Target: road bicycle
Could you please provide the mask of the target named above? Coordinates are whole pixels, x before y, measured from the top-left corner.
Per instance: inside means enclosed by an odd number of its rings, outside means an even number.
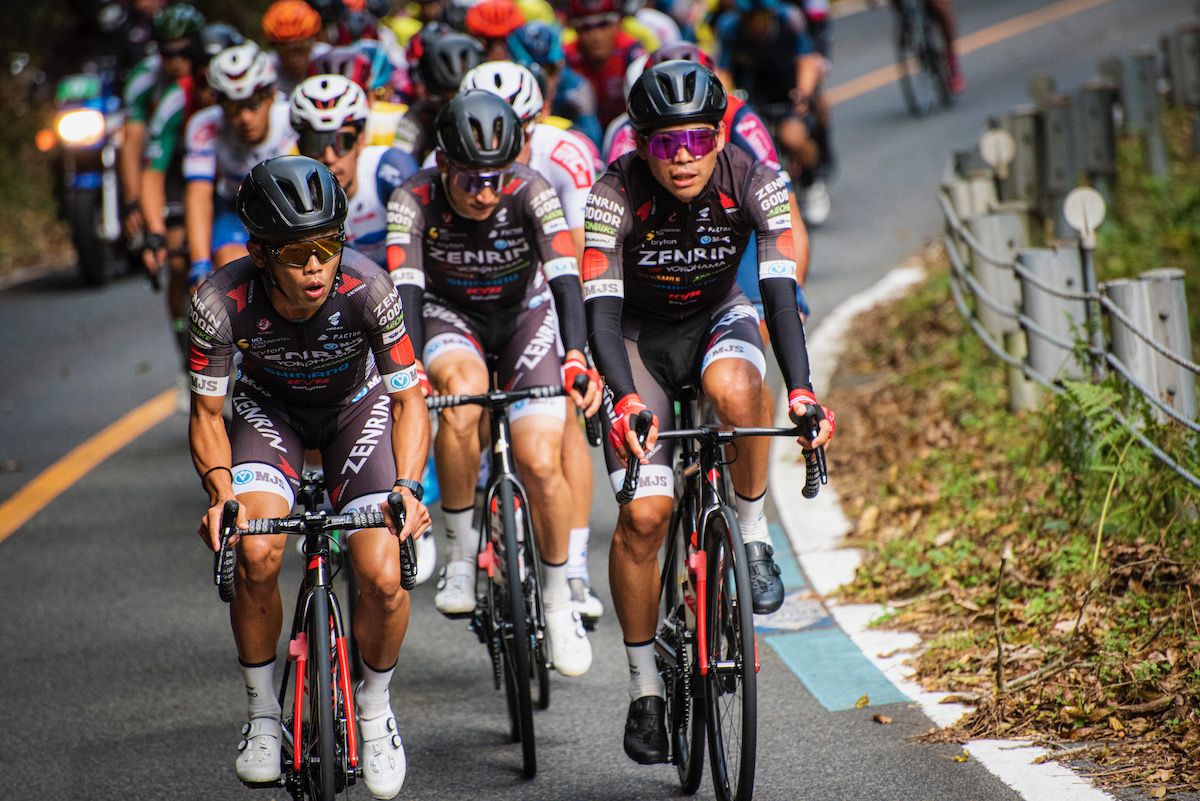
[[[527,495],[519,477],[510,445],[512,439],[507,407],[524,400],[566,395],[564,386],[533,386],[509,391],[496,391],[475,395],[445,395],[426,398],[427,408],[437,410],[471,404],[487,409],[490,432],[490,467],[480,516],[476,582],[476,605],[469,625],[490,652],[495,689],[504,689],[511,725],[511,740],[521,743],[524,778],[532,778],[537,771],[533,715],[533,683],[537,686],[537,707],[544,710],[549,706],[551,662],[538,568],[540,564],[530,516]],[[587,377],[580,375],[574,388],[582,394],[587,390]]]
[[[896,47],[901,90],[910,113],[917,117],[924,117],[931,112],[936,98],[945,108],[953,103],[950,66],[947,57],[947,49],[941,30],[930,17],[926,6],[927,0],[892,0],[896,12]]]
[[[347,642],[339,603],[332,584],[347,552],[336,544],[336,533],[385,526],[382,510],[375,508],[333,514],[318,508],[325,494],[320,473],[304,471],[298,501],[304,510],[285,517],[250,520],[248,530],[237,530],[238,501],[225,502],[221,522],[221,544],[214,561],[214,578],[220,598],[228,603],[234,596],[233,576],[236,551],[229,543],[231,535],[249,536],[285,533],[303,537],[306,568],[299,590],[289,642],[287,659],[278,698],[281,708],[292,712],[282,720],[281,777],[274,786],[284,787],[294,800],[331,801],[355,782],[360,773],[356,725]],[[411,537],[399,542],[403,588],[410,591],[416,584],[416,548]],[[404,497],[396,491],[388,496],[389,507],[398,527],[404,526]],[[291,705],[285,704],[291,690]]]
[[[684,794],[696,793],[702,779],[705,739],[708,747],[714,790],[718,801],[749,801],[753,794],[757,729],[757,673],[759,665],[752,610],[751,585],[742,536],[734,507],[728,502],[725,466],[734,460],[725,450],[738,438],[748,436],[816,436],[816,419],[795,428],[745,427],[704,424],[693,427],[695,391],[687,391],[680,400],[680,429],[659,433],[659,441],[682,440],[676,466],[677,501],[670,521],[661,574],[660,597],[662,619],[655,640],[656,663],[665,683],[669,761],[675,765]],[[828,482],[823,447],[805,453],[807,470],[804,497],[815,497],[820,484]],[[638,481],[639,463],[632,459],[617,499],[622,505],[632,499]],[[640,440],[644,441],[651,420],[648,411],[634,422]]]

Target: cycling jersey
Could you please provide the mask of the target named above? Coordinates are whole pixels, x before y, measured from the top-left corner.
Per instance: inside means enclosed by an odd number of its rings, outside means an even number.
[[[746,92],[750,102],[761,108],[767,105],[791,104],[790,92],[796,88],[796,58],[814,52],[814,45],[807,31],[803,14],[793,5],[784,4],[774,11],[770,30],[764,39],[750,36],[741,13],[734,11],[723,13],[716,21],[717,36],[720,42],[717,61],[719,67],[730,71],[735,85]]]
[[[351,404],[365,395],[382,373],[385,390],[392,393],[415,385],[417,379],[411,341],[407,334],[402,303],[386,273],[370,260],[350,249],[343,249],[339,272],[327,299],[316,313],[302,322],[285,319],[271,304],[264,270],[247,257],[236,260],[210,276],[192,298],[190,310],[191,351],[189,360],[192,393],[220,398],[226,394],[233,369],[235,352],[242,354],[237,381],[266,396],[285,399],[288,406],[335,411]]]
[[[144,151],[144,168],[167,173],[168,169],[180,170],[185,149],[182,134],[186,122],[196,110],[196,101],[192,76],[185,76],[174,83],[162,96],[149,120]]]
[[[796,310],[794,245],[785,179],[740,148],[726,147],[717,154],[714,172],[702,192],[690,203],[682,203],[656,181],[646,161],[632,153],[619,158],[596,183],[588,200],[583,279],[593,354],[616,400],[636,391],[622,333],[622,318],[682,322],[705,314],[737,293],[735,282],[739,260],[752,232],[757,236],[759,280],[766,309],[766,321],[787,388],[811,388],[803,329]]]
[[[386,235],[387,221],[386,204],[393,191],[418,170],[411,156],[394,148],[369,145],[362,150],[357,163],[356,192],[350,200],[345,225],[346,245],[386,268]]]
[[[123,95],[123,103],[127,121],[145,123],[150,119],[158,102],[174,82],[163,73],[160,55],[155,54],[142,59],[130,72],[126,80]]]
[[[183,166],[184,178],[189,181],[202,180],[214,182],[215,197],[232,205],[242,181],[254,166],[266,159],[295,152],[297,135],[290,124],[290,107],[286,101],[275,101],[270,108],[270,119],[267,136],[260,144],[248,145],[239,140],[234,129],[225,125],[224,113],[220,105],[211,106],[196,113],[187,123],[185,136],[186,150]]]
[[[551,115],[569,120],[577,131],[599,146],[603,130],[597,115],[597,101],[596,92],[588,80],[564,64],[561,68],[560,78],[551,106]]]
[[[625,74],[630,64],[646,52],[645,47],[634,37],[620,30],[616,35],[615,53],[603,64],[595,68],[585,63],[576,40],[564,46],[568,66],[588,80],[595,91],[597,102],[597,116],[602,130],[625,110]]]
[[[422,290],[484,327],[501,319],[516,317],[536,288],[539,264],[548,280],[560,317],[560,333],[565,350],[583,350],[587,341],[575,252],[560,202],[547,180],[523,164],[514,164],[515,179],[501,192],[500,202],[488,218],[478,221],[459,216],[452,208],[440,173],[435,169],[424,170],[409,178],[388,202],[388,267],[408,309],[422,302]],[[409,332],[418,353],[424,345],[424,335],[413,323]]]
[[[432,130],[438,109],[427,100],[420,100],[410,106],[397,123],[393,146],[413,156],[418,162],[422,162],[435,146]]]

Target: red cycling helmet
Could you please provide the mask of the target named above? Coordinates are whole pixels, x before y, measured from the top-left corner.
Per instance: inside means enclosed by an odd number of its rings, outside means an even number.
[[[661,63],[665,61],[678,60],[684,60],[699,63],[711,70],[716,70],[715,60],[706,52],[695,44],[686,42],[677,43],[660,47],[651,54],[646,64],[647,68]]]
[[[617,0],[568,0],[567,8],[568,18],[572,19],[611,13],[622,14],[622,4]]]
[[[524,14],[512,0],[483,0],[467,11],[465,22],[467,32],[482,39],[498,39],[506,37],[525,23]]]

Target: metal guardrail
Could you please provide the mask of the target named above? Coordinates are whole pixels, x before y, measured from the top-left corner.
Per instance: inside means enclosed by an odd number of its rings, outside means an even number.
[[[1101,80],[1085,83],[1073,97],[1058,93],[1051,79],[1039,76],[1029,82],[1035,106],[1019,108],[1003,120],[993,120],[977,151],[959,151],[950,159],[939,196],[946,227],[944,240],[951,265],[951,291],[958,309],[987,348],[1009,367],[1014,407],[1037,407],[1042,397],[1035,384],[1055,393],[1066,392],[1066,378],[1101,380],[1109,371],[1145,400],[1158,422],[1170,422],[1198,435],[1196,380],[1200,366],[1192,361],[1182,271],[1150,270],[1138,278],[1096,283],[1094,267],[1095,229],[1104,218],[1104,196],[1114,192],[1116,135],[1137,135],[1144,141],[1150,174],[1165,178],[1167,167],[1162,130],[1163,86],[1169,101],[1192,110],[1200,124],[1200,26],[1186,25],[1161,39],[1162,57],[1150,50],[1100,63]],[[1148,438],[1144,427],[1116,408],[1109,415],[1156,458],[1189,484],[1200,489],[1200,479]],[[1055,246],[1030,248],[1030,229],[1053,226]],[[1200,155],[1200,127],[1198,123],[1194,152]],[[1080,174],[1093,188],[1076,188]],[[1089,365],[1080,365],[1076,354],[1086,354]]]

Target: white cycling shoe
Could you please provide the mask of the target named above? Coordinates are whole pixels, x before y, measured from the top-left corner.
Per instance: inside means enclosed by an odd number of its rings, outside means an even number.
[[[822,225],[828,220],[831,212],[831,202],[826,183],[823,179],[818,178],[805,190],[804,199],[803,220],[809,225],[815,227]]]
[[[406,760],[401,737],[398,733],[394,714],[390,711],[372,720],[359,720],[359,730],[362,741],[361,758],[364,782],[371,795],[377,799],[392,799],[400,793],[406,774]]]
[[[592,650],[579,613],[571,606],[546,613],[546,629],[550,645],[551,659],[556,670],[564,676],[578,676],[587,672],[592,662]]]
[[[239,780],[249,785],[273,784],[279,780],[281,773],[281,755],[282,728],[279,718],[258,717],[243,725],[242,739],[238,747],[240,753],[235,763],[235,771]]]
[[[568,580],[572,603],[575,610],[579,612],[586,625],[589,620],[593,621],[601,617],[604,611],[603,604],[593,591],[587,579],[573,578]]]
[[[431,528],[416,540],[417,567],[416,584],[422,584],[432,577],[436,569],[437,559],[437,546]]]
[[[444,615],[451,616],[467,615],[473,612],[476,604],[475,591],[476,566],[470,560],[453,560],[443,570],[435,600],[435,608]]]

